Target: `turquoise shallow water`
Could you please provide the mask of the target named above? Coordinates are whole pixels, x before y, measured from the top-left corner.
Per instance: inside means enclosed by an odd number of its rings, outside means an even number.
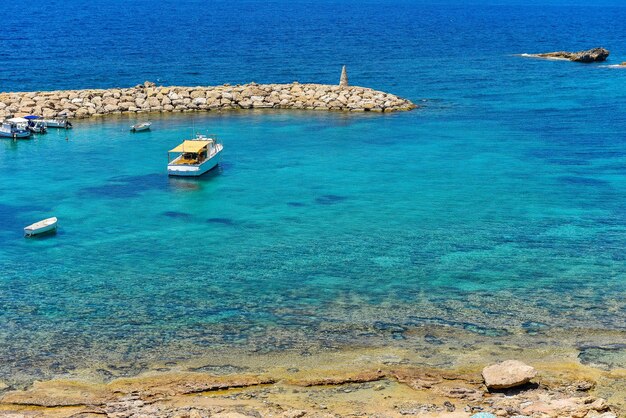
[[[440,110],[423,109],[411,113],[375,116],[316,113],[245,113],[156,117],[151,133],[129,134],[127,119],[76,123],[73,132],[56,132],[29,142],[3,143],[2,223],[1,285],[3,373],[37,374],[35,363],[62,371],[78,357],[93,361],[135,361],[145,355],[183,358],[201,354],[203,347],[233,347],[256,350],[360,343],[402,336],[402,329],[427,325],[454,326],[496,338],[515,333],[545,331],[551,327],[616,330],[625,329],[624,302],[615,296],[624,293],[624,228],[622,159],[613,155],[614,145],[607,144],[600,158],[571,157],[568,145],[547,144],[539,137],[485,123],[468,127],[460,121],[440,121]],[[219,132],[226,146],[221,167],[198,181],[166,177],[166,151],[189,133],[191,125]],[[60,233],[48,239],[22,239],[20,227],[51,214],[60,218]],[[548,160],[543,154],[548,145],[552,151]]]
[[[257,9],[223,4],[211,9],[190,1],[191,14],[215,22],[218,35],[190,33],[185,12],[173,13],[168,1],[161,12],[171,20],[147,18],[138,27],[159,27],[173,36],[155,35],[155,31],[126,30],[115,7],[100,5],[97,19],[62,13],[44,27],[9,25],[2,36],[12,47],[53,48],[62,44],[42,43],[44,28],[74,41],[50,63],[37,60],[26,71],[4,64],[0,70],[4,90],[131,85],[149,79],[175,84],[293,81],[337,82],[340,63],[348,62],[351,82],[397,93],[424,106],[416,111],[389,115],[289,112],[244,112],[217,114],[151,115],[153,132],[131,135],[127,128],[135,119],[110,118],[76,122],[73,131],[57,131],[31,141],[0,143],[0,380],[23,382],[101,363],[141,372],[151,360],[194,358],[209,349],[268,351],[411,342],[410,328],[436,326],[464,330],[493,342],[567,329],[579,336],[566,344],[592,344],[583,334],[610,333],[618,350],[626,329],[626,197],[626,118],[624,111],[626,70],[519,58],[516,53],[605,45],[613,51],[610,64],[626,60],[622,44],[625,9],[612,7],[424,5],[410,2],[364,3],[354,19],[345,18],[351,7],[322,2],[313,15],[302,1],[296,8],[279,1]],[[218,133],[226,145],[220,169],[196,181],[166,177],[167,152],[195,129]],[[23,226],[53,214],[61,219],[57,236],[28,241],[21,236]],[[139,44],[156,45],[157,54],[136,54]],[[84,19],[91,31],[78,31],[67,19]],[[245,12],[247,26],[225,24]],[[418,343],[437,349],[439,341],[427,339]],[[118,13],[132,13],[139,1]],[[0,62],[7,64],[11,57],[0,53]],[[291,27],[295,36],[278,36]]]

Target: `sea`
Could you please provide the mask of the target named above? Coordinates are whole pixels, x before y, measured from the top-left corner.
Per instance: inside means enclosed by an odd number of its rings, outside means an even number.
[[[622,2],[350,0],[211,0],[31,0],[26,8],[19,2],[4,3],[0,47],[0,92],[135,86],[145,81],[182,86],[256,83],[338,83],[342,66],[346,64],[350,83],[407,97],[420,107],[414,111],[386,114],[275,110],[114,116],[75,121],[73,130],[54,130],[28,141],[0,140],[0,380],[14,387],[94,368],[103,380],[150,371],[154,362],[185,362],[211,352],[269,353],[292,350],[304,356],[322,350],[402,345],[432,351],[435,365],[446,367],[455,361],[436,356],[452,344],[470,352],[485,344],[507,344],[514,339],[556,348],[561,344],[580,351],[580,358],[605,368],[626,367],[626,70],[614,66],[626,60],[626,8]],[[167,177],[167,151],[197,132],[217,134],[225,146],[219,167],[198,180]],[[612,51],[606,63],[586,64],[525,58],[518,54],[599,47]],[[22,227],[51,215],[59,218],[58,233],[38,239],[24,239]],[[153,123],[151,132],[130,134],[129,125],[148,118]],[[436,336],[445,329],[447,340]]]

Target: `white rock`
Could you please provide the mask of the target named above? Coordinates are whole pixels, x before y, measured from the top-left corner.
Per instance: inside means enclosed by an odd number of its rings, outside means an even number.
[[[516,360],[508,360],[503,362],[485,367],[482,372],[485,384],[490,389],[504,389],[519,386],[527,383],[536,376],[537,372],[534,368]]]

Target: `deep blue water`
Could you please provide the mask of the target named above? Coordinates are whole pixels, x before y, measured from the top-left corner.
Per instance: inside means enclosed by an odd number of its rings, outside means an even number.
[[[623,339],[626,328],[626,111],[626,70],[594,65],[526,59],[513,54],[604,46],[612,51],[608,65],[626,61],[626,8],[613,6],[513,5],[410,2],[312,2],[36,1],[29,7],[52,11],[25,25],[20,4],[5,5],[0,42],[0,91],[131,86],[148,79],[166,85],[206,85],[250,82],[338,82],[341,64],[347,64],[351,83],[388,91],[424,105],[416,111],[389,115],[289,112],[258,112],[154,116],[152,133],[129,135],[129,117],[79,121],[71,132],[53,132],[32,141],[0,142],[0,377],[8,381],[60,374],[89,363],[135,364],[146,359],[194,357],[208,347],[241,347],[258,350],[350,343],[371,344],[400,329],[439,324],[466,329],[495,339],[532,330],[560,328],[617,331],[615,339]],[[166,178],[166,152],[195,128],[219,133],[225,144],[224,161],[219,170],[195,182]],[[48,239],[24,240],[20,228],[51,214],[60,217],[60,233]]]

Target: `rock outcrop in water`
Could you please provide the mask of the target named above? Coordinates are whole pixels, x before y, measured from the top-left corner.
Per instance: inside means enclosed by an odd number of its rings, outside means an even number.
[[[545,53],[535,54],[529,54],[528,56],[539,58],[569,60],[575,62],[588,63],[605,61],[608,57],[610,53],[606,48],[594,48],[593,49],[576,52],[570,52],[562,51]]]
[[[295,83],[287,84],[258,84],[254,83],[232,86],[227,84],[220,86],[202,87],[157,86],[149,81],[132,88],[100,89],[8,93],[0,93],[0,116],[34,114],[46,117],[66,116],[72,118],[83,118],[97,115],[148,112],[180,112],[213,111],[245,109],[299,109],[304,110],[393,112],[410,110],[416,107],[412,102],[394,95],[362,87]]]

